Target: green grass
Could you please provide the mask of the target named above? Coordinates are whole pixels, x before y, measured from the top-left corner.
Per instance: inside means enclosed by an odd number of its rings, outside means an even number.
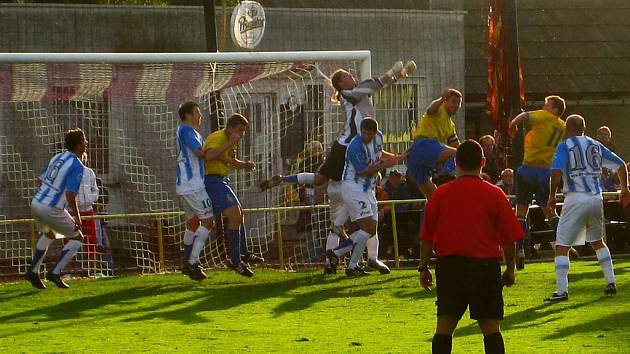
[[[209,279],[197,284],[179,274],[92,280],[71,280],[72,289],[61,290],[48,283],[48,289],[39,292],[24,282],[0,286],[0,350],[5,353],[28,352],[245,352],[318,353],[341,352],[366,352],[429,353],[435,321],[434,293],[419,290],[416,271],[396,271],[386,276],[374,275],[358,279],[349,279],[342,275],[324,277],[318,272],[289,273],[259,270],[254,279],[245,279],[231,272],[209,272]],[[613,298],[603,297],[604,280],[597,262],[574,262],[571,266],[570,285],[571,297],[568,302],[550,305],[543,304],[542,299],[554,290],[553,263],[528,265],[525,271],[517,273],[517,285],[504,291],[506,317],[503,324],[506,346],[509,353],[609,353],[630,352],[630,260],[617,260],[615,265],[619,286],[619,295]],[[453,353],[483,353],[482,337],[476,325],[466,315],[455,334]]]

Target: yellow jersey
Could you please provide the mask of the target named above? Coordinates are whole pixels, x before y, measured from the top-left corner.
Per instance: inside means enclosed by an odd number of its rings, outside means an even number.
[[[228,142],[228,135],[224,128],[209,134],[204,143],[203,148],[204,152],[209,149],[219,148]],[[205,160],[205,175],[216,175],[227,176],[232,170],[225,161],[217,159],[215,160]],[[227,156],[235,157],[237,149],[236,143],[233,147],[227,149],[222,153],[221,157],[229,157]]]
[[[550,167],[556,147],[563,139],[565,132],[565,122],[561,119],[553,114],[543,110],[538,110],[528,112],[528,119],[530,128],[524,138],[524,155],[523,164],[528,166],[548,168]]]
[[[443,104],[441,104],[436,114],[432,115],[425,112],[421,119],[418,123],[412,137],[414,141],[419,138],[426,138],[436,140],[441,143],[446,145],[459,142],[456,132],[456,128],[452,119],[448,114]]]

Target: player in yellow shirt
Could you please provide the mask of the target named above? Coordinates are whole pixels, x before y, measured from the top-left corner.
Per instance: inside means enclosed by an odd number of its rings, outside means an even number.
[[[516,204],[516,213],[526,234],[525,239],[517,242],[517,255],[516,263],[517,269],[523,269],[525,262],[525,241],[528,237],[529,229],[527,221],[528,208],[533,198],[542,209],[551,226],[555,231],[559,220],[555,210],[547,207],[547,202],[549,193],[550,173],[550,167],[557,145],[563,140],[565,132],[565,122],[560,118],[566,109],[566,105],[564,99],[558,96],[553,95],[545,98],[545,102],[541,110],[531,111],[521,113],[511,120],[508,129],[509,137],[514,138],[521,123],[529,123],[530,128],[524,138],[524,155],[523,164],[517,169],[515,182]]]
[[[461,106],[462,96],[461,92],[452,88],[446,88],[441,97],[431,102],[418,124],[413,135],[414,141],[410,149],[407,165],[409,174],[413,177],[425,197],[429,199],[436,187],[431,178],[438,165],[444,164],[441,174],[450,174],[454,169],[454,159],[456,148],[459,144],[459,139],[456,133],[456,128],[452,118],[457,112]]]
[[[235,113],[227,121],[225,128],[211,133],[206,139],[203,146],[205,165],[205,175],[204,182],[207,193],[211,200],[214,213],[217,217],[221,214],[227,218],[227,226],[225,233],[228,243],[228,248],[231,266],[235,271],[244,276],[250,277],[254,275],[249,266],[248,262],[256,262],[264,260],[247,250],[245,228],[243,224],[243,212],[239,201],[229,184],[228,174],[234,169],[246,169],[253,172],[255,165],[252,161],[242,161],[236,158],[237,154],[237,143],[244,135],[249,122],[242,114]]]

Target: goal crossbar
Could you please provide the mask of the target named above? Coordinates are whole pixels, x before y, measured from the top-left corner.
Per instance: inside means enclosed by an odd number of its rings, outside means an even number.
[[[0,53],[0,63],[8,64],[21,63],[138,63],[146,64],[155,63],[197,63],[201,62],[234,63],[281,62],[297,61],[354,60],[360,62],[359,73],[362,80],[371,77],[371,52],[367,50],[355,50],[351,51],[300,51],[278,52],[235,52],[213,53]]]

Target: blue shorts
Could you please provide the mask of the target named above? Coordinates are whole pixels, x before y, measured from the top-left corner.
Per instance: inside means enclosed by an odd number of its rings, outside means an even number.
[[[224,210],[236,205],[241,205],[233,190],[229,185],[229,178],[216,175],[206,175],[204,180],[206,191],[212,202],[213,212],[217,218]]]
[[[418,186],[421,186],[431,179],[432,173],[436,169],[439,157],[443,150],[446,149],[446,146],[433,139],[422,138],[415,141],[412,146],[407,162],[408,173],[414,178]]]
[[[529,205],[534,197],[537,205],[541,207],[546,207],[549,196],[549,187],[551,170],[547,168],[532,167],[530,166],[522,165],[517,169],[515,183],[516,204]]]

